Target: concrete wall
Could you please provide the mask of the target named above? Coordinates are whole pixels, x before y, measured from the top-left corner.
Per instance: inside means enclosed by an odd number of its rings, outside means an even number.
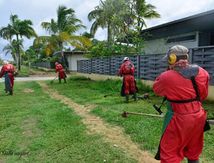
[[[68,55],[67,57],[69,65],[69,70],[72,71],[77,71],[77,61],[80,60],[84,60],[88,59],[84,57],[83,54],[71,54],[73,55]]]
[[[170,37],[157,39],[146,41],[145,40],[144,49],[145,54],[162,54],[166,53],[169,48],[177,44],[179,44],[187,47],[188,48],[193,48],[198,47],[199,37],[199,36],[198,32],[192,32],[194,33],[189,33]],[[167,40],[171,38],[186,36],[190,36],[188,35],[194,35],[196,36],[195,40],[183,41],[179,42],[167,43]]]

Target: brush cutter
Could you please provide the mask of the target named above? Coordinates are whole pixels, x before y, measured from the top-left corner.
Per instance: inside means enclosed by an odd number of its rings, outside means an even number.
[[[163,112],[162,113],[161,108],[164,103],[167,99],[165,96],[162,101],[160,106],[158,108],[158,106],[154,104],[153,106],[156,111],[161,115]]]
[[[214,120],[212,119],[213,120],[209,119],[206,121],[208,121],[210,125],[214,125]]]
[[[51,79],[50,84],[53,84],[54,82],[57,78],[57,76],[52,80]]]
[[[109,96],[112,96],[116,94],[112,93],[110,94],[108,94],[104,95],[105,98]]]
[[[129,114],[134,115],[139,115],[146,116],[157,117],[162,118],[165,116],[163,115],[158,115],[154,114],[142,113],[132,112],[128,112],[124,111],[121,115],[123,115],[121,116],[125,118],[128,117]]]
[[[148,93],[145,93],[141,96],[137,95],[136,98],[140,100],[146,100],[150,99],[150,97]],[[134,98],[134,97],[133,96],[133,98]]]

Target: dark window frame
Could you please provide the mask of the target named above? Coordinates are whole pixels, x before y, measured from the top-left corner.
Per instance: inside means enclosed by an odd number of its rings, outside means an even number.
[[[196,40],[196,35],[189,35],[187,36],[180,36],[167,39],[166,43],[182,42],[183,41],[192,41]]]

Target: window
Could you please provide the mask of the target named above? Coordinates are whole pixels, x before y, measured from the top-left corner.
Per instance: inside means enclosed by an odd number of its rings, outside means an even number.
[[[179,42],[186,41],[193,41],[197,38],[196,37],[195,35],[190,35],[186,36],[183,36],[171,38],[170,37],[167,41],[167,43]]]

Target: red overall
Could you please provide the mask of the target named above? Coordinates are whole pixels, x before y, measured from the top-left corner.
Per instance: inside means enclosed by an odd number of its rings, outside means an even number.
[[[57,64],[55,67],[56,72],[60,73],[58,74],[59,78],[59,79],[63,79],[66,78],[66,75],[62,65],[61,64]]]
[[[122,75],[123,77],[124,86],[125,92],[124,90],[125,94],[125,95],[132,94],[136,92],[136,87],[135,83],[134,74],[135,69],[134,66],[131,61],[128,60],[124,62],[121,66],[119,71],[119,75]]]
[[[186,157],[190,160],[198,160],[203,148],[203,130],[206,118],[206,113],[204,110],[200,101],[192,101],[194,102],[182,103],[177,103],[169,102],[169,108],[167,115],[171,116],[168,122],[167,126],[164,127],[164,132],[160,144],[160,151],[161,163],[180,163],[183,158]],[[158,95],[167,97],[167,99],[174,100],[180,100],[193,99],[196,97],[196,93],[193,87],[191,80],[185,78],[177,72],[173,70],[169,70],[162,73],[155,81],[153,87],[154,92]],[[207,97],[208,93],[208,88],[209,74],[203,69],[199,67],[199,71],[195,78],[198,88],[200,96],[200,100],[203,101]]]
[[[3,65],[3,66],[0,73],[0,77],[1,77],[7,73],[8,73],[8,74],[10,81],[10,85],[13,90],[14,82],[14,75],[15,69],[13,65],[8,63],[8,64]]]

